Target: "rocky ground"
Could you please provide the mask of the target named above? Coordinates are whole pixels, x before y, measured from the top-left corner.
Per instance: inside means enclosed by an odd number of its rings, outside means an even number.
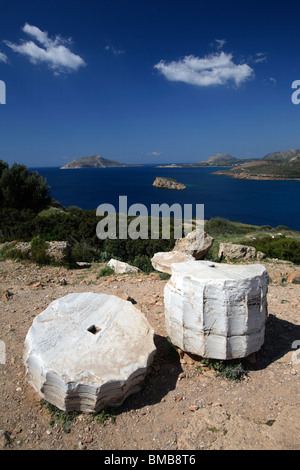
[[[116,275],[106,278],[97,278],[102,265],[97,264],[81,269],[69,270],[59,267],[38,267],[30,262],[0,261],[0,339],[5,347],[5,354],[0,365],[0,443],[2,449],[21,450],[95,449],[100,450],[156,450],[273,449],[300,450],[300,409],[299,405],[300,365],[293,363],[293,342],[300,339],[300,285],[285,282],[289,274],[297,268],[290,263],[263,261],[271,277],[268,296],[269,316],[266,326],[265,343],[259,352],[248,358],[248,373],[242,381],[235,382],[216,375],[214,371],[201,364],[200,358],[180,354],[168,343],[164,323],[163,289],[167,281],[160,279],[158,274],[132,274]],[[55,419],[49,408],[26,382],[22,358],[24,339],[35,316],[45,309],[50,302],[69,293],[88,291],[111,294],[125,298],[130,297],[136,301],[135,306],[143,312],[154,329],[157,351],[152,370],[144,384],[142,391],[128,398],[125,403],[105,420],[102,415],[96,416],[76,414],[70,424],[62,422],[66,417],[60,412]]]

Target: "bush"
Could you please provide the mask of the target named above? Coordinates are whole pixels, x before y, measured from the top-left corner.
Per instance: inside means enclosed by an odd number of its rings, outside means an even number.
[[[99,271],[97,278],[98,276],[98,278],[107,276],[111,275],[115,273],[113,269],[109,266],[108,265],[104,267]]]
[[[9,169],[7,164],[2,165],[5,162],[0,162],[0,201],[1,207],[6,207],[18,209],[31,209],[37,212],[43,209],[49,205],[51,199],[48,193],[50,188],[47,184],[45,178],[39,175],[36,171],[30,172],[26,166],[14,163]]]
[[[137,267],[146,273],[149,273],[154,271],[154,269],[152,265],[151,260],[148,256],[144,255],[139,255],[135,257],[133,261],[133,265]]]
[[[245,376],[247,372],[245,368],[242,360],[236,359],[229,360],[225,361],[213,359],[208,359],[206,358],[201,360],[201,363],[205,365],[210,369],[212,369],[216,372],[216,376],[220,376],[225,378],[230,381],[239,381]]]
[[[31,259],[38,264],[49,264],[50,260],[46,253],[47,247],[45,240],[43,239],[38,235],[31,240]]]
[[[300,264],[300,241],[292,238],[288,238],[284,236],[280,236],[272,238],[269,236],[258,238],[255,240],[246,240],[240,243],[250,246],[254,246],[257,251],[261,251],[266,254],[267,257],[271,258],[275,258],[292,262],[296,264]]]
[[[250,227],[238,225],[224,218],[220,217],[214,217],[216,218],[212,218],[205,223],[205,231],[210,234],[214,235],[233,234],[241,234],[248,233]]]

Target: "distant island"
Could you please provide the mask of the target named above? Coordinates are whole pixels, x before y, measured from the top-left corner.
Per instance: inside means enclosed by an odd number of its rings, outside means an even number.
[[[214,174],[221,175],[225,175],[240,179],[272,180],[300,180],[300,149],[295,149],[286,151],[271,153],[260,159],[244,162],[228,170],[220,170],[215,172]]]
[[[196,163],[190,163],[161,165],[157,168],[173,168],[196,167],[231,167],[228,169],[223,169],[215,172],[212,174],[229,176],[231,177],[241,179],[274,180],[300,180],[300,149],[292,149],[292,150],[270,153],[261,158],[251,159],[240,159],[228,154],[215,154],[200,162]]]
[[[160,188],[170,189],[177,190],[181,190],[186,189],[186,186],[183,184],[178,182],[174,179],[165,177],[156,177],[155,181],[153,182],[153,186]]]
[[[97,168],[118,167],[123,167],[136,166],[134,165],[130,165],[118,162],[118,161],[107,159],[98,155],[89,156],[78,158],[68,163],[61,167],[61,169],[69,169],[92,168]]]
[[[250,160],[240,159],[236,158],[229,154],[225,153],[223,154],[217,153],[200,162],[194,163],[180,163],[176,164],[160,165],[156,168],[174,168],[195,167],[231,167],[245,162]]]

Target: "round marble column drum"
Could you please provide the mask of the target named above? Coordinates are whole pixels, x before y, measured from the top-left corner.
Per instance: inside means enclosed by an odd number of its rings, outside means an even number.
[[[267,294],[269,277],[265,268],[261,264],[243,265],[234,265],[205,261],[187,262],[171,264],[172,275],[165,287],[164,295],[165,307],[165,318],[167,333],[174,345],[186,352],[192,353],[203,357],[223,360],[237,358],[243,358],[260,349],[264,341],[265,323],[268,314],[267,307]]]
[[[123,300],[113,295],[89,293],[70,294],[54,301],[41,313],[35,318],[28,332],[25,340],[24,357],[27,381],[43,398],[64,411],[96,412],[107,406],[120,406],[127,396],[140,390],[148,370],[152,363],[156,349],[154,342],[154,331],[143,314],[128,301]]]

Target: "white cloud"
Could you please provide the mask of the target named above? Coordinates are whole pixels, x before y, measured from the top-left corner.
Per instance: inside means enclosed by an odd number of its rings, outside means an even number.
[[[215,41],[217,49],[222,49],[225,44],[226,44],[226,40],[224,39],[215,39]]]
[[[5,40],[6,45],[16,52],[28,57],[31,62],[35,64],[40,63],[46,63],[50,69],[54,70],[55,74],[66,72],[75,71],[86,63],[84,61],[79,55],[74,54],[67,46],[71,43],[71,39],[65,39],[58,35],[53,39],[49,38],[48,33],[41,31],[38,27],[27,24],[25,24],[22,30],[33,38],[44,47],[41,47],[32,41],[24,41],[19,44],[15,44]]]
[[[248,64],[235,64],[232,59],[233,55],[222,52],[209,55],[202,58],[196,57],[192,55],[186,56],[181,60],[169,62],[161,61],[153,67],[164,75],[167,80],[172,81],[179,81],[198,86],[224,85],[232,81],[238,86],[245,81],[254,77],[254,70]]]
[[[257,54],[256,52],[256,57],[252,60],[256,63],[266,62],[267,61],[267,57],[266,53],[262,52],[258,52]]]
[[[159,152],[154,151],[147,154],[150,156],[159,156],[162,154]]]
[[[117,56],[124,53],[124,50],[117,49],[113,46],[111,45],[107,45],[105,48],[105,50],[109,51],[113,53],[113,55]]]
[[[8,59],[5,53],[0,52],[0,62],[2,62],[6,63],[8,60]]]

